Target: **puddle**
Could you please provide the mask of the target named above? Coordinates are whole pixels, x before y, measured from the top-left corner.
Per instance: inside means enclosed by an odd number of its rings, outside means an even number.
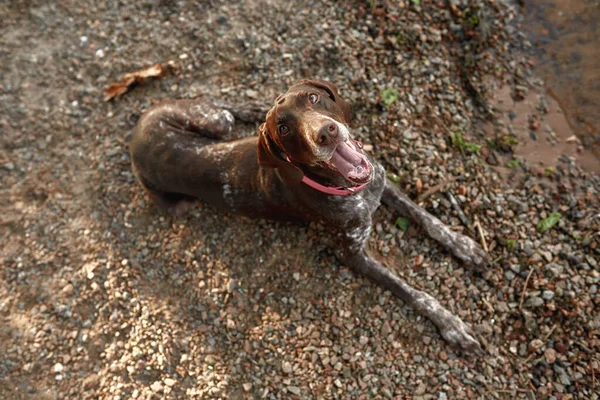
[[[565,113],[567,125],[580,139],[584,147],[594,153],[599,166],[593,169],[597,171],[600,166],[600,0],[525,0],[523,28],[529,33],[532,42],[536,48],[536,74],[545,80],[548,95],[558,102]]]

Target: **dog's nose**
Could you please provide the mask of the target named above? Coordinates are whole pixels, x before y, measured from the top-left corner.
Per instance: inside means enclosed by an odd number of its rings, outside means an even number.
[[[327,123],[321,127],[317,133],[317,140],[316,140],[319,145],[326,145],[330,143],[335,142],[338,138],[340,134],[337,124],[333,123]]]

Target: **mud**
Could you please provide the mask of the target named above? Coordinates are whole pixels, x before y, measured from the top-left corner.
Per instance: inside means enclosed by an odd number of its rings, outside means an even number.
[[[536,73],[545,80],[548,94],[556,99],[565,111],[567,121],[572,131],[579,137],[586,148],[590,148],[597,157],[596,162],[600,165],[600,89],[600,0],[529,0],[525,2],[523,27],[528,31],[535,49]]]

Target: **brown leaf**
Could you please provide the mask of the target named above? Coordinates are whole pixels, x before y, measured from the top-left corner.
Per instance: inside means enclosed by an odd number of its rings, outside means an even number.
[[[422,192],[423,184],[420,178],[418,178],[416,182],[416,188],[418,193]]]
[[[128,73],[122,77],[121,81],[112,83],[109,87],[105,89],[105,96],[104,101],[108,101],[114,98],[122,95],[131,89],[134,83],[141,83],[147,78],[163,76],[168,70],[161,63],[157,63],[142,70]]]

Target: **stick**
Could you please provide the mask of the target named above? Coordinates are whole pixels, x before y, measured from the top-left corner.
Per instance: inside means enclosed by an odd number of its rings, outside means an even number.
[[[459,219],[463,225],[469,229],[470,229],[470,223],[468,219],[460,207],[457,200],[456,199],[453,194],[449,191],[444,193],[446,194],[446,195],[450,201],[452,205],[452,206],[457,213]]]
[[[522,366],[526,364],[535,356],[535,352],[545,345],[548,339],[552,334],[557,327],[556,323],[547,334],[546,334],[541,342],[542,344],[533,348],[531,353],[527,358],[522,365]]]
[[[479,234],[481,243],[483,248],[486,253],[489,253],[488,247],[484,235],[482,228],[478,219],[476,215],[475,218],[475,227],[477,230]]]
[[[526,279],[521,295],[519,305],[519,310],[523,309],[522,308],[523,303],[525,294],[527,289],[527,285],[531,276],[533,272],[533,267],[532,267],[529,272]]]
[[[419,203],[431,195],[439,191],[447,185],[456,181],[456,177],[453,177],[449,179],[434,186],[430,188],[424,192],[419,196],[418,197],[416,202]]]

